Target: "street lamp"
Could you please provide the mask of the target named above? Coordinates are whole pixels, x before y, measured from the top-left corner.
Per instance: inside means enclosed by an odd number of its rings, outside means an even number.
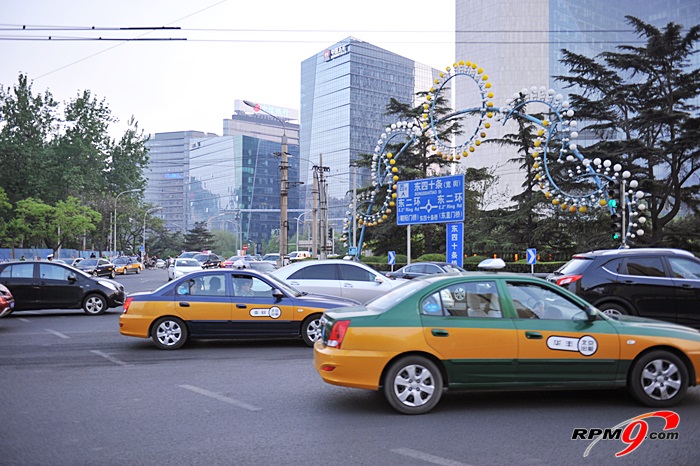
[[[147,210],[144,214],[143,227],[143,233],[142,252],[141,257],[142,255],[142,264],[144,263],[146,255],[146,218],[148,214],[155,211],[161,210],[164,208],[159,206],[160,207],[155,207]]]
[[[263,109],[260,105],[244,100],[244,104],[252,108],[256,111],[261,111],[280,122],[282,124],[283,132],[281,140],[282,147],[281,152],[281,164],[280,169],[281,173],[280,186],[280,229],[278,266],[281,267],[284,263],[284,258],[287,254],[288,230],[288,215],[287,211],[288,205],[288,149],[286,131],[286,126],[283,120]]]
[[[117,253],[117,206],[118,200],[121,195],[129,193],[140,192],[140,189],[135,188],[135,189],[128,190],[121,192],[116,196],[114,206],[114,214],[113,218],[114,224],[113,235],[114,233],[113,240],[113,248],[114,248],[112,257],[114,258]]]

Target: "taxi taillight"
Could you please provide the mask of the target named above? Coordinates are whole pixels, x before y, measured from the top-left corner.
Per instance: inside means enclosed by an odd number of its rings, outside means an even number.
[[[124,303],[123,308],[123,312],[124,314],[127,313],[129,307],[134,298],[132,297],[127,297]]]
[[[577,281],[581,279],[582,275],[578,274],[580,275],[568,275],[561,277],[556,280],[556,284],[561,286],[568,285]]]
[[[345,335],[348,327],[350,323],[347,319],[342,321],[338,321],[334,323],[330,332],[327,343],[327,346],[336,348],[340,349]]]

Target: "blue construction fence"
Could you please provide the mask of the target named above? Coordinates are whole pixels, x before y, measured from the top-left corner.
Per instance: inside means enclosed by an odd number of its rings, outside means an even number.
[[[93,253],[97,257],[101,257],[100,251],[66,249],[62,249],[59,251],[54,251],[48,248],[17,248],[13,249],[9,248],[0,248],[0,261],[8,261],[19,260],[23,257],[28,260],[33,259],[46,259],[49,254],[54,254],[54,259],[69,260],[77,258],[89,258]],[[103,257],[106,253],[102,251],[102,255]]]

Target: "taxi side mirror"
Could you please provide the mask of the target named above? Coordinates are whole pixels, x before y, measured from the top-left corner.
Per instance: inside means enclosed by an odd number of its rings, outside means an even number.
[[[273,297],[279,299],[284,298],[285,296],[283,292],[281,290],[277,289],[273,289],[272,294]]]
[[[596,320],[597,316],[597,312],[595,308],[592,306],[587,306],[585,309],[586,316],[588,321],[592,321]]]

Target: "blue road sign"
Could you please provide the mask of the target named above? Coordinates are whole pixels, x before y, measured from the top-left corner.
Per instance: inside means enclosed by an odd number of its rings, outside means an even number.
[[[464,222],[464,174],[457,175],[397,182],[397,200],[396,204],[397,220],[397,225],[405,225],[460,222]]]
[[[395,251],[388,251],[388,264],[391,265],[395,265],[396,259],[396,255]]]
[[[463,266],[463,235],[464,223],[450,223],[446,225],[446,261],[461,267]]]
[[[537,259],[536,250],[535,248],[528,248],[526,252],[527,262],[527,264],[533,265],[537,263]]]

